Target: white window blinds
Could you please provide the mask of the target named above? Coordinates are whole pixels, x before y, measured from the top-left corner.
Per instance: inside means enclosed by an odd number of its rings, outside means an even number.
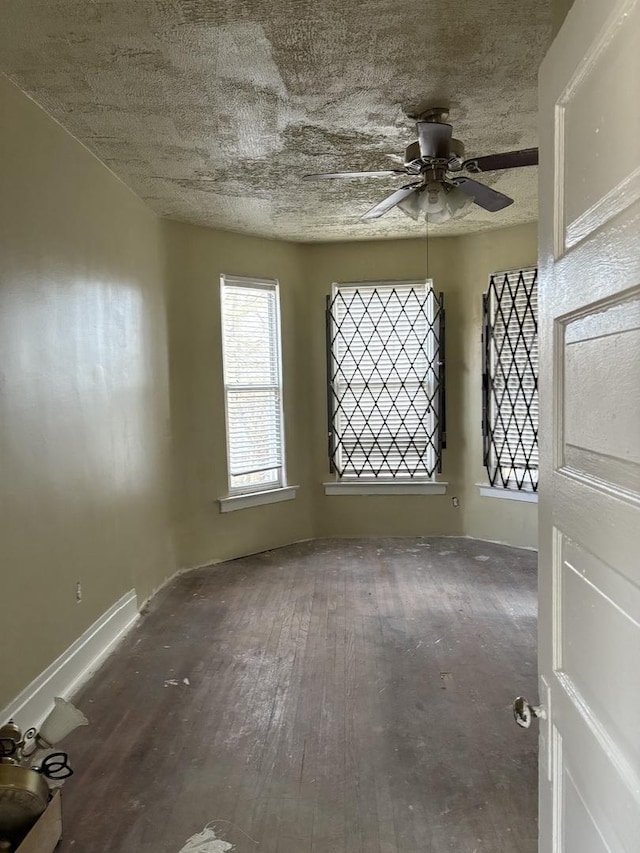
[[[279,304],[278,286],[275,282],[222,276],[221,282],[224,382],[225,386],[229,493],[248,492],[285,485],[284,466]]]
[[[532,268],[492,274],[484,301],[484,344],[485,348],[484,409],[485,463],[491,484],[514,489],[536,490],[538,483],[538,354],[537,319],[537,270]]]
[[[442,399],[439,335],[442,303],[426,282],[392,282],[336,286],[328,310],[330,438],[332,463],[340,478],[396,479],[401,478],[431,478],[438,469],[442,439],[439,415]]]

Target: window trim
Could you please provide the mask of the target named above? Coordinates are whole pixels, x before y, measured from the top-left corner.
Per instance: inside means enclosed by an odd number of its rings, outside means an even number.
[[[483,294],[482,323],[482,428],[483,442],[483,465],[490,482],[486,484],[476,483],[482,496],[503,498],[533,502],[538,502],[529,495],[537,495],[537,489],[532,487],[531,474],[528,481],[523,477],[522,485],[518,485],[517,479],[513,477],[513,467],[505,482],[500,472],[501,467],[496,459],[496,476],[495,483],[491,484],[491,475],[489,469],[489,460],[495,451],[491,445],[490,433],[491,407],[489,396],[488,377],[493,368],[493,360],[488,350],[489,346],[486,301],[490,292],[492,281],[499,277],[503,280],[505,276],[519,276],[524,273],[533,273],[536,287],[536,300],[538,293],[538,265],[534,262],[533,264],[504,270],[497,270],[488,275],[487,289]],[[539,465],[536,469],[531,468],[530,471],[539,471]],[[523,470],[526,476],[527,468],[517,470]],[[539,319],[536,313],[536,324]]]
[[[218,499],[221,514],[248,508],[295,499],[299,485],[294,486],[287,486],[271,489],[240,494],[229,495]]]
[[[512,487],[507,488],[500,486],[492,486],[487,483],[476,483],[480,496],[484,497],[511,500],[529,503],[537,504],[539,492],[528,489],[519,489]]]
[[[349,480],[336,480],[323,483],[325,495],[330,496],[346,496],[350,495],[359,496],[392,495],[446,495],[449,483],[432,479],[416,479],[400,478],[384,480],[380,479],[355,479]]]
[[[220,279],[221,343],[225,421],[226,465],[227,495],[219,499],[222,512],[243,508],[242,506],[228,504],[230,509],[223,509],[223,502],[227,503],[233,499],[242,497],[257,496],[298,487],[289,487],[287,483],[285,429],[283,399],[284,395],[283,380],[280,288],[279,279],[270,279],[247,276],[240,276],[221,273]],[[281,463],[278,480],[271,483],[260,483],[253,486],[231,487],[231,464],[230,456],[229,425],[228,388],[226,380],[224,334],[225,324],[224,287],[228,284],[249,289],[274,291],[275,295],[275,331],[277,350],[277,372],[279,405],[278,410],[280,422],[280,445]],[[263,500],[258,503],[272,502]],[[290,497],[296,497],[294,492]],[[282,496],[281,500],[288,499]],[[246,505],[255,505],[253,502]]]
[[[440,386],[437,398],[437,413],[440,448],[440,458],[433,460],[438,463],[432,475],[417,475],[413,477],[407,475],[378,477],[350,475],[342,476],[336,471],[334,480],[323,483],[325,495],[423,494],[446,494],[448,483],[438,480],[437,476],[441,473],[442,451],[446,446],[446,431],[444,388],[444,363],[445,359],[444,346],[444,307],[441,294],[436,293],[432,278],[415,279],[332,282],[331,293],[327,298],[327,305],[335,298],[339,291],[351,288],[367,288],[406,286],[423,289],[426,296],[432,293],[436,299],[440,299],[440,319],[438,329],[438,345],[441,349],[440,373],[438,380]],[[327,366],[327,407],[330,461],[333,459],[332,442],[332,408],[333,400],[330,388],[330,378],[332,371],[332,357],[330,345],[330,321],[328,317],[326,350]],[[333,472],[333,466],[329,469]]]

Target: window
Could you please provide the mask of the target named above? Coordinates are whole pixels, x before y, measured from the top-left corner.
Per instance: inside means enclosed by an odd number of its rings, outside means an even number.
[[[488,290],[483,298],[484,318],[483,341],[483,415],[484,461],[491,485],[507,489],[536,491],[538,486],[538,355],[537,320],[537,269],[530,268],[492,274]]]
[[[329,447],[331,468],[341,480],[377,480],[382,481],[432,479],[441,466],[441,452],[444,445],[444,369],[443,346],[444,312],[442,295],[436,295],[427,281],[335,284],[327,310]]]
[[[221,276],[223,359],[226,413],[229,494],[241,494],[285,486],[280,338],[279,295],[277,282]]]

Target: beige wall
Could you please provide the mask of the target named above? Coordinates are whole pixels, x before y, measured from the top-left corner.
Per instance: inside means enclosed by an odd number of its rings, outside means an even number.
[[[487,481],[482,462],[480,371],[481,298],[491,271],[536,263],[536,225],[493,231],[469,237],[431,239],[428,268],[437,289],[444,291],[447,316],[447,439],[442,476],[450,485],[446,496],[326,497],[321,483],[331,479],[326,457],[326,405],[325,300],[333,281],[424,278],[427,257],[424,240],[323,244],[300,246],[168,222],[164,226],[168,261],[172,424],[174,439],[174,508],[179,566],[195,566],[314,536],[421,535],[468,535],[535,547],[537,518],[536,505],[480,497],[476,483]],[[226,468],[218,277],[223,273],[279,278],[281,287],[288,481],[302,486],[295,501],[221,514],[216,499],[226,493]]]
[[[143,599],[175,568],[168,522],[169,422],[161,237],[158,219],[98,161],[0,75],[0,403],[0,546],[1,580],[0,707],[10,700],[124,593],[134,587]],[[76,603],[76,581],[82,581],[82,603]]]
[[[463,534],[462,512],[453,507],[451,498],[459,493],[463,484],[462,458],[458,450],[461,440],[461,401],[457,384],[449,379],[459,371],[459,356],[455,347],[447,346],[447,443],[452,449],[444,452],[442,478],[450,483],[449,495],[441,496],[325,496],[322,483],[333,479],[328,470],[327,448],[325,322],[324,317],[326,295],[330,293],[332,282],[424,279],[426,266],[425,241],[420,240],[356,243],[319,244],[306,247],[305,261],[309,294],[309,326],[308,337],[311,349],[313,400],[313,471],[314,509],[319,536],[420,535],[438,534],[459,535]],[[460,307],[455,291],[455,238],[444,238],[430,241],[429,272],[437,289],[445,293],[447,329],[458,327]]]
[[[320,483],[330,480],[326,452],[326,382],[324,320],[325,299],[334,281],[361,281],[417,279],[426,277],[425,240],[416,240],[312,245],[306,248],[305,262],[309,292],[311,361],[313,381],[313,493],[317,530],[319,536],[380,535],[466,535],[535,547],[537,531],[537,507],[531,504],[480,497],[476,483],[487,481],[482,462],[481,409],[481,318],[482,294],[492,271],[536,263],[536,227],[532,224],[467,236],[430,239],[429,272],[436,289],[445,295],[446,320],[447,448],[444,452],[442,478],[449,483],[447,496],[360,497],[325,496]],[[460,507],[453,508],[452,497],[459,497]]]
[[[555,36],[561,28],[569,12],[573,5],[574,0],[552,0],[552,36],[555,37]]]
[[[486,471],[483,466],[481,424],[481,348],[482,294],[486,289],[489,275],[493,272],[537,264],[537,235],[536,224],[525,225],[461,237],[457,259],[457,285],[461,310],[461,325],[459,331],[448,325],[447,335],[454,334],[453,346],[460,348],[462,370],[456,378],[449,376],[449,380],[460,384],[463,401],[463,464],[465,473],[461,504],[464,518],[463,525],[465,534],[473,537],[500,541],[524,547],[537,547],[537,505],[509,500],[481,497],[476,483],[487,483]]]
[[[179,566],[189,567],[252,553],[314,536],[311,513],[308,442],[310,422],[307,359],[307,299],[301,246],[165,221],[164,232],[168,263],[170,336],[171,406],[174,442],[174,513]],[[283,375],[287,472],[289,484],[301,485],[295,500],[220,514],[217,499],[227,494],[225,424],[220,315],[220,274],[279,278],[282,323]]]

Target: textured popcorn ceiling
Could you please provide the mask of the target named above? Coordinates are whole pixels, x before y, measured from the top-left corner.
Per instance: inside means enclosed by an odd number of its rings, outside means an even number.
[[[87,146],[158,213],[171,218],[260,235],[304,241],[409,237],[425,231],[397,210],[374,223],[359,223],[359,215],[402,183],[403,179],[302,183],[299,177],[306,172],[394,168],[388,155],[399,154],[414,137],[414,126],[404,113],[444,100],[450,104],[454,135],[465,143],[467,157],[536,145],[536,76],[550,33],[550,0],[394,0],[347,3],[340,0],[1,0],[0,68]],[[466,218],[433,228],[433,234],[463,233],[535,220],[537,212],[536,168],[484,175],[481,179],[516,199],[514,205],[494,215],[474,206]]]

